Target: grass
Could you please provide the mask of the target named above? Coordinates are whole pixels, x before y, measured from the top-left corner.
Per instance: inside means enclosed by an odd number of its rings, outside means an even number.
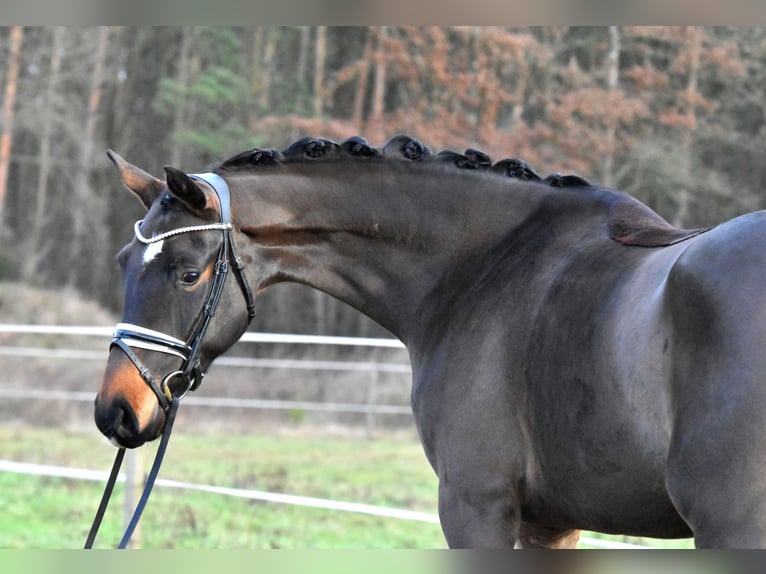
[[[172,439],[161,477],[183,481],[311,496],[431,512],[435,512],[436,480],[425,461],[420,446],[410,440],[369,440],[352,438],[291,436],[191,436],[178,434]],[[141,546],[145,548],[439,548],[445,546],[439,525],[239,499],[219,495],[157,487],[153,493],[141,522]],[[81,548],[103,487],[101,483],[7,473],[0,473],[0,548]],[[75,433],[27,428],[14,430],[0,429],[0,458],[39,463],[108,470],[115,450],[91,433]],[[114,546],[121,536],[123,487],[119,483],[96,546]],[[148,447],[145,457],[149,466],[155,447]]]
[[[369,440],[362,438],[302,434],[275,434],[221,435],[177,433],[172,440],[160,477],[190,482],[301,495],[436,513],[437,481],[418,444],[411,437]],[[241,499],[221,495],[157,487],[141,520],[140,546],[144,548],[286,548],[290,549],[349,548],[442,548],[446,546],[439,525]],[[0,473],[0,548],[81,548],[102,490],[103,483],[7,473]],[[108,471],[115,451],[93,432],[70,432],[54,429],[0,427],[0,458]],[[121,537],[124,489],[120,483],[96,543],[96,547],[113,547]],[[689,547],[689,541],[634,540],[629,541],[659,547]],[[157,446],[144,448],[147,470]]]

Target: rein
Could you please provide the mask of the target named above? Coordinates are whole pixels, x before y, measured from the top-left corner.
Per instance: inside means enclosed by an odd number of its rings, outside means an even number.
[[[211,186],[218,197],[221,210],[219,223],[178,228],[147,239],[141,232],[140,227],[141,221],[136,223],[134,229],[136,239],[143,244],[155,243],[180,234],[217,230],[222,231],[223,240],[214,269],[214,273],[205,303],[193,321],[186,339],[182,340],[164,333],[129,323],[118,323],[109,348],[118,347],[134,365],[147,385],[153,390],[166,417],[162,438],[140,499],[118,548],[125,548],[137,525],[153,487],[165,454],[180,400],[190,391],[199,387],[204,376],[199,355],[202,341],[219,303],[232,260],[234,272],[245,299],[249,323],[255,317],[254,297],[244,274],[244,263],[237,253],[232,234],[231,207],[230,193],[226,183],[218,174],[207,173],[202,174],[189,174],[192,179],[204,182]],[[180,369],[164,376],[159,383],[149,369],[143,365],[134,352],[133,347],[168,354],[181,358],[183,362]],[[119,447],[103,495],[84,547],[91,549],[107,507],[125,454],[125,447]]]

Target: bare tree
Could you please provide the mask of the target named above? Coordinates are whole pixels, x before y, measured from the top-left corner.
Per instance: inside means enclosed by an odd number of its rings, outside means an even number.
[[[387,61],[385,51],[385,40],[388,34],[387,27],[380,27],[378,30],[378,36],[376,49],[374,53],[374,69],[375,67],[371,112],[366,126],[369,131],[374,132],[376,136],[378,131],[382,130],[383,118],[385,107],[386,73],[387,67]]]
[[[688,217],[692,191],[690,187],[692,180],[692,148],[694,141],[694,134],[696,127],[696,104],[698,97],[698,79],[700,67],[700,55],[702,44],[702,28],[690,25],[687,29],[687,41],[689,56],[689,70],[686,91],[686,114],[689,128],[682,133],[681,168],[683,175],[684,183],[678,191],[678,207],[673,220],[674,224],[680,226],[685,223]]]
[[[95,140],[95,130],[101,101],[105,66],[110,28],[102,26],[98,29],[96,46],[94,54],[94,67],[91,75],[86,116],[82,134],[81,145],[74,190],[75,198],[73,213],[72,246],[68,280],[69,286],[74,286],[79,273],[83,268],[79,265],[81,256],[84,251],[84,244],[86,237],[86,211],[88,207],[89,200],[93,200],[94,195],[90,187],[91,164]]]
[[[618,89],[619,78],[620,54],[620,30],[619,26],[609,26],[609,47],[606,60],[606,88],[611,92]],[[608,187],[614,185],[614,158],[615,152],[616,126],[613,121],[607,128],[606,135],[606,142],[607,152],[604,158],[603,167],[603,184]]]
[[[18,76],[23,30],[23,26],[15,26],[11,28],[8,67],[3,105],[2,126],[0,126],[0,224],[3,220],[4,208],[8,185],[8,176],[11,153],[15,103],[18,86]]]
[[[363,127],[364,105],[368,85],[370,62],[372,54],[372,45],[373,34],[368,30],[366,34],[365,48],[362,60],[360,63],[354,100],[353,115],[353,123],[357,130],[361,131]]]
[[[296,74],[298,85],[302,88],[307,85],[307,80],[306,80],[309,56],[310,35],[311,29],[309,26],[300,26],[300,44]]]
[[[181,31],[181,40],[179,50],[176,78],[180,92],[184,95],[188,88],[190,80],[191,69],[191,60],[190,53],[194,37],[194,27],[184,26]],[[174,133],[181,133],[186,128],[188,113],[187,98],[179,98],[174,108],[173,129]],[[180,141],[174,140],[171,151],[171,164],[175,166],[182,165],[183,161],[183,147]]]
[[[27,257],[23,260],[22,277],[28,281],[36,274],[39,263],[45,253],[41,241],[41,236],[46,217],[49,177],[51,166],[51,151],[52,129],[56,112],[54,108],[54,101],[59,90],[62,48],[66,31],[65,27],[57,26],[53,32],[50,60],[50,71],[47,79],[42,116],[42,126],[40,136],[39,167],[35,197],[35,206],[27,248]]]
[[[273,63],[275,56],[279,34],[277,30],[272,27],[267,27],[265,46],[263,51],[262,62],[262,80],[260,96],[260,107],[263,109],[269,109],[272,83],[272,79]]]
[[[314,88],[314,117],[321,118],[324,112],[325,76],[326,56],[327,30],[327,26],[318,26],[316,30],[315,59]]]

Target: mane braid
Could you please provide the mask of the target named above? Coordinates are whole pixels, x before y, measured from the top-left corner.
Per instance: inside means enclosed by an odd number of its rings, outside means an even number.
[[[391,138],[382,148],[376,148],[370,145],[367,140],[359,136],[349,138],[340,144],[326,138],[306,137],[295,142],[281,152],[273,148],[253,148],[242,152],[222,162],[214,171],[218,173],[234,170],[253,168],[258,169],[275,167],[289,163],[321,161],[334,157],[344,157],[358,159],[368,159],[381,158],[388,161],[407,161],[451,165],[458,169],[485,171],[504,177],[526,181],[536,182],[553,187],[561,188],[588,187],[592,185],[588,180],[575,174],[565,175],[554,172],[543,178],[524,161],[516,158],[503,159],[493,164],[489,156],[478,150],[469,148],[462,154],[447,149],[434,155],[431,148],[410,136],[401,134]]]

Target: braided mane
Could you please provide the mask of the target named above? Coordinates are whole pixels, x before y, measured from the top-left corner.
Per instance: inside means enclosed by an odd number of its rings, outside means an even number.
[[[271,148],[256,148],[244,151],[221,163],[215,171],[219,173],[236,170],[278,166],[299,162],[323,161],[333,158],[352,157],[362,160],[405,161],[450,165],[456,169],[483,171],[518,180],[538,183],[558,188],[570,188],[591,187],[591,183],[578,175],[565,175],[555,172],[543,178],[524,161],[516,158],[503,159],[493,164],[489,156],[481,151],[469,148],[462,154],[449,150],[434,154],[430,148],[416,139],[406,135],[397,135],[380,148],[373,147],[363,138],[354,136],[339,144],[329,139],[308,137],[301,139],[282,151]],[[625,245],[656,247],[671,245],[703,232],[708,229],[681,229],[673,226],[643,203],[625,194],[615,194],[609,209],[608,224],[609,234],[612,239]]]
[[[397,135],[380,148],[373,147],[363,138],[356,136],[350,138],[339,144],[329,139],[309,137],[301,139],[282,151],[272,148],[255,148],[244,151],[222,162],[215,171],[222,172],[245,168],[276,166],[298,161],[312,161],[335,157],[376,158],[422,162],[434,162],[453,166],[458,169],[488,171],[499,175],[526,181],[533,181],[560,188],[590,186],[590,182],[578,175],[565,175],[555,172],[543,178],[524,161],[516,158],[504,159],[493,164],[489,156],[481,151],[469,148],[462,154],[449,150],[434,154],[430,148],[416,139],[406,135]]]

